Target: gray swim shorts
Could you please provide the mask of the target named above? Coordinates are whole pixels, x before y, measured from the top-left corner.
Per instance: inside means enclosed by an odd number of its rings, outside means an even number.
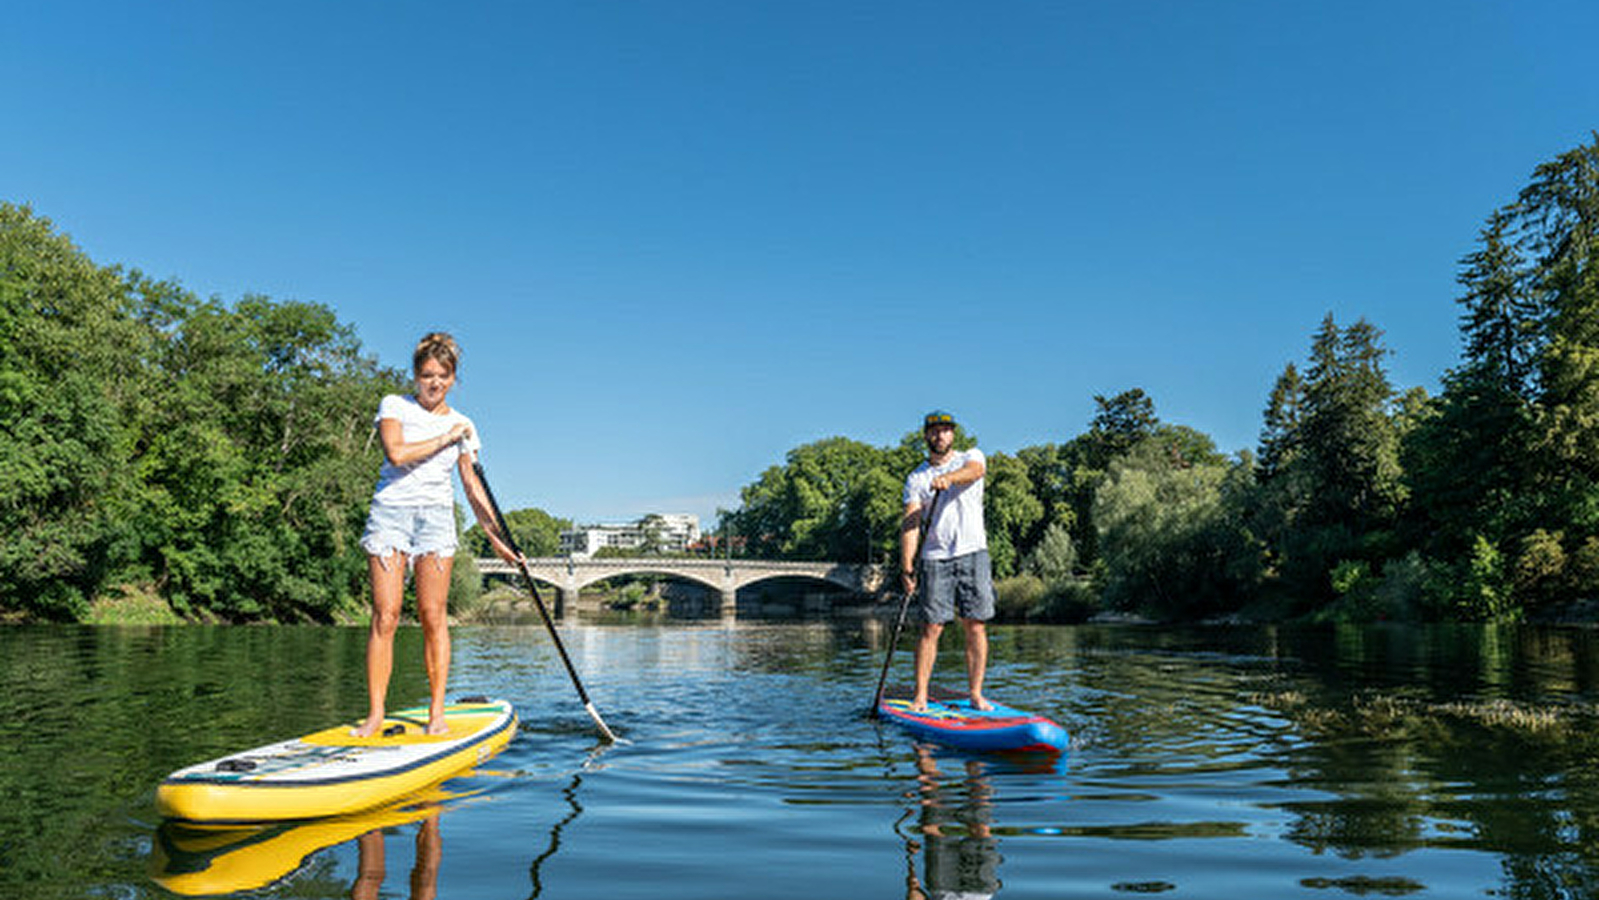
[[[995,614],[995,598],[989,553],[986,549],[950,559],[938,560],[923,560],[923,582],[918,610],[924,623],[937,624],[947,623],[957,615],[964,620],[987,621]]]

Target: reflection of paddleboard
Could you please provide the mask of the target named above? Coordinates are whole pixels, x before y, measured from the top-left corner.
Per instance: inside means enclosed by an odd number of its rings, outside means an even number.
[[[973,709],[966,695],[935,690],[926,712],[911,711],[911,692],[904,688],[889,688],[878,706],[880,714],[919,737],[960,749],[978,751],[1062,752],[1067,748],[1068,736],[1062,727],[1046,717],[990,701],[994,708],[986,711]]]
[[[426,736],[427,710],[421,707],[394,712],[385,721],[384,733],[368,738],[353,737],[347,724],[181,769],[166,778],[157,791],[157,807],[162,816],[196,822],[242,823],[341,815],[387,804],[486,760],[506,745],[515,732],[516,716],[507,701],[470,698],[447,707],[448,735]]]
[[[168,890],[183,895],[215,895],[251,890],[272,884],[297,869],[308,856],[321,849],[348,841],[375,829],[394,827],[439,814],[452,796],[434,788],[402,804],[351,815],[299,823],[283,823],[241,827],[221,827],[173,821],[164,822],[157,831],[151,858],[152,879]]]

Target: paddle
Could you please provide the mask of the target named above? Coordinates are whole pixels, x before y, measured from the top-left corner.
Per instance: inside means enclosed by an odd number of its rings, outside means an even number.
[[[872,703],[868,713],[870,718],[880,718],[879,707],[882,701],[887,677],[903,626],[913,592],[904,592],[894,629],[888,647]],[[921,549],[942,491],[934,489],[932,499],[922,517],[918,533],[913,565],[913,572],[917,573],[916,581],[918,590],[923,586],[920,576],[921,566]]]
[[[526,562],[508,527],[486,479],[481,462],[473,460],[473,469],[482,487],[502,538],[517,558],[517,564],[530,591],[542,620],[553,641],[568,674],[586,710],[606,740],[614,743],[618,740],[614,733],[610,730],[592,703],[572,663],[549,614]]]

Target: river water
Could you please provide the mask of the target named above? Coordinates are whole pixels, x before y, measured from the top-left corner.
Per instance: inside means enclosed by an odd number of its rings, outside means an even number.
[[[1582,898],[1599,895],[1599,644],[1594,631],[1576,629],[995,627],[990,696],[1050,714],[1073,734],[1073,750],[1062,759],[971,757],[925,745],[863,716],[884,651],[885,631],[869,621],[844,623],[562,624],[562,634],[597,706],[626,743],[602,747],[540,627],[458,628],[451,694],[483,693],[513,700],[523,721],[503,754],[408,806],[377,815],[248,831],[198,832],[159,821],[152,802],[160,777],[183,765],[356,718],[363,708],[362,629],[312,627],[0,628],[0,898],[143,897],[239,892],[251,897],[854,898],[1241,898],[1440,897]],[[423,699],[419,633],[400,634],[394,705]],[[959,638],[947,633],[941,680],[958,687]],[[908,675],[909,650],[900,651],[896,673]]]

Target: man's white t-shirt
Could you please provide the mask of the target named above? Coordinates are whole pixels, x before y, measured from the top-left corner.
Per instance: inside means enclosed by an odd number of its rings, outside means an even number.
[[[375,501],[395,506],[453,505],[454,497],[451,476],[462,452],[477,453],[481,447],[474,425],[470,437],[450,445],[420,462],[407,466],[396,466],[385,458],[374,497]],[[455,410],[442,414],[432,413],[420,406],[414,396],[388,395],[382,399],[374,424],[388,418],[401,422],[403,443],[413,443],[427,440],[446,434],[456,423],[473,424],[468,417]]]
[[[958,470],[973,460],[986,463],[986,458],[979,449],[953,452],[942,466],[934,467],[925,461],[906,478],[904,500],[907,505],[918,502],[923,516],[933,515],[923,543],[922,555],[924,559],[950,559],[987,549],[983,509],[984,477],[968,484],[949,487],[939,495],[935,509],[932,505],[933,493],[931,482],[934,477]]]

